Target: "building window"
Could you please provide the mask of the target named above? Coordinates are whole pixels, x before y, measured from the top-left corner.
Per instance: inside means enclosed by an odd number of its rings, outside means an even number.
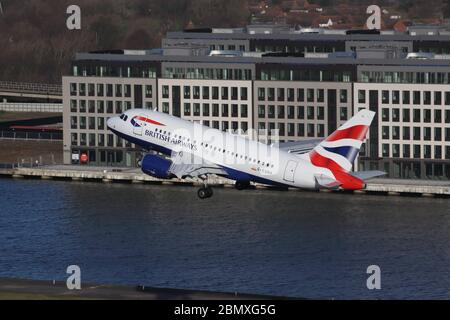
[[[222,117],[227,117],[229,116],[228,105],[229,104],[222,104]]]
[[[302,102],[304,102],[305,98],[305,93],[304,89],[297,89],[297,101]]]
[[[389,122],[390,118],[390,110],[387,108],[382,108],[382,121],[387,122]]]
[[[248,116],[248,106],[244,104],[240,106],[241,116],[243,118],[247,118]]]
[[[392,129],[392,139],[397,140],[401,139],[400,138],[400,127],[398,126],[393,126]]]
[[[89,133],[89,146],[95,146],[96,144],[96,135],[91,133],[90,135]],[[90,160],[92,160],[91,158]]]
[[[288,88],[287,91],[287,100],[291,102],[295,100],[294,93],[294,89],[292,88]]]
[[[120,84],[116,84],[115,87],[115,96],[118,97],[122,97],[122,85]]]
[[[205,86],[202,87],[202,92],[203,94],[202,95],[203,99],[209,99],[209,87]]]
[[[320,106],[318,107],[317,108],[317,119],[320,120],[324,120],[325,115],[324,114],[324,107]]]
[[[400,102],[400,92],[398,91],[392,91],[392,103],[395,104],[399,104]]]
[[[101,147],[105,146],[105,141],[104,134],[98,134],[98,146]]]
[[[306,136],[305,135],[305,130],[304,125],[303,123],[299,123],[298,125],[297,123],[297,136],[302,137]]]
[[[409,104],[410,102],[410,92],[408,91],[403,91],[402,94],[402,100],[403,104]]]
[[[310,137],[314,137],[315,135],[315,129],[314,124],[308,124],[307,127],[307,136]]]
[[[324,137],[325,133],[324,126],[323,124],[318,124],[317,127],[317,136],[320,137]]]
[[[238,105],[236,104],[232,104],[231,107],[231,117],[238,117]]]
[[[80,83],[79,86],[79,95],[81,96],[85,96],[86,94],[86,84],[82,83]]]
[[[200,116],[200,104],[198,103],[194,103],[193,106],[193,110],[194,114],[192,115],[196,116]]]
[[[413,127],[413,140],[420,141],[421,139],[421,128],[419,127]]]
[[[346,90],[340,90],[340,102],[343,103],[347,103],[348,101],[348,91]]]
[[[204,116],[208,117],[210,113],[210,105],[208,104],[203,104],[203,116]]]
[[[95,117],[89,117],[88,120],[88,128],[91,130],[95,130],[96,126],[96,121]]]
[[[403,157],[406,158],[410,158],[410,145],[404,144],[403,147]]]
[[[294,136],[295,134],[295,127],[294,123],[288,123],[288,136]]]
[[[382,138],[384,139],[388,139],[390,138],[389,135],[390,128],[387,126],[383,126],[382,129]]]
[[[387,90],[383,90],[382,93],[382,103],[385,104],[389,104],[390,102],[390,92]]]
[[[422,94],[424,94],[424,102],[423,100],[424,105],[431,105],[431,93],[430,91],[426,91]]]
[[[278,119],[284,119],[285,117],[285,113],[284,106],[278,106]]]
[[[169,97],[169,86],[165,85],[163,86],[162,87],[162,98],[164,98],[168,99]]]
[[[263,105],[258,105],[258,117],[261,118],[265,118],[265,106]]]
[[[113,95],[113,85],[111,84],[106,84],[106,96],[108,97],[112,97]]]
[[[191,107],[190,103],[184,103],[184,115],[187,116],[191,116]]]
[[[431,146],[429,145],[425,145],[424,148],[424,158],[428,158],[427,159],[431,158]]]
[[[410,110],[408,109],[403,109],[403,122],[410,122]]]
[[[77,94],[77,84],[75,83],[70,83],[70,95],[72,96],[76,96]]]
[[[437,105],[442,105],[442,92],[434,92],[434,104]]]
[[[314,107],[312,106],[308,106],[307,109],[307,119],[312,120],[314,119],[315,111],[314,112]]]
[[[168,115],[169,111],[169,103],[167,102],[163,102],[162,105],[162,111],[163,113],[167,113]]]
[[[80,117],[80,129],[86,129],[86,117]]]
[[[410,140],[410,127],[403,127],[403,140]]]
[[[72,116],[71,119],[71,129],[78,129],[78,117],[74,116]]]
[[[413,122],[418,123],[422,122],[421,121],[421,110],[419,109],[414,109],[413,112]]]
[[[81,133],[80,136],[80,146],[86,146],[87,144],[87,137],[86,133]]]
[[[113,147],[114,145],[114,135],[112,134],[107,134],[107,146],[109,147]]]
[[[274,101],[275,99],[275,89],[273,88],[269,88],[267,89],[268,91],[268,101]]]
[[[324,89],[317,89],[317,102],[323,103],[324,101]]]
[[[258,88],[258,100],[260,101],[264,101],[265,99],[265,88]]]
[[[213,104],[212,107],[213,107],[212,116],[215,117],[219,117],[219,104]]]
[[[382,144],[382,156],[385,157],[389,157],[389,144]]]
[[[294,106],[289,106],[288,105],[287,110],[288,119],[294,119],[295,117],[295,110]]]
[[[305,113],[304,106],[297,106],[297,119],[304,119],[305,117]]]
[[[275,118],[275,106],[273,105],[269,105],[268,108],[268,118]]]
[[[240,92],[241,94],[241,100],[245,101],[248,100],[248,91],[247,87],[242,87],[240,91],[242,92]]]
[[[72,113],[76,113],[77,111],[77,100],[70,100],[70,110]]]
[[[443,111],[435,109],[437,110],[434,111],[434,122],[437,123],[441,123],[442,121],[442,112]]]
[[[421,92],[419,91],[414,91],[413,94],[413,104],[418,105],[422,104],[421,103]]]
[[[413,157],[417,159],[420,159],[421,157],[421,146],[419,145],[414,145],[413,148]]]
[[[97,120],[98,131],[99,130],[104,130],[105,126],[104,125],[105,122],[103,117],[99,117]]]
[[[400,109],[396,108],[393,108],[392,111],[392,121],[395,122],[399,122],[400,120]]]
[[[361,104],[365,104],[366,102],[366,91],[364,90],[358,90],[358,102]]]
[[[151,85],[146,85],[145,88],[145,97],[148,98],[152,98],[153,94],[153,86]]]
[[[314,89],[307,89],[307,101],[310,102],[314,102]]]
[[[434,140],[437,141],[441,141],[442,139],[442,128],[436,127],[434,129]]]
[[[450,92],[445,92],[445,105],[450,105]]]
[[[131,85],[129,84],[125,84],[124,87],[124,96],[127,97],[131,97]]]
[[[71,145],[75,145],[74,146],[78,145],[78,134],[76,133],[71,133]]]
[[[221,89],[222,93],[221,91],[222,100],[228,100],[229,98],[228,87],[222,87]]]
[[[79,112],[85,113],[86,111],[86,100],[80,100],[79,103]]]
[[[340,120],[343,121],[347,120],[348,119],[348,115],[347,108],[345,107],[340,107]]]
[[[218,100],[219,98],[219,87],[212,87],[212,99],[214,100]]]
[[[437,159],[442,159],[442,147],[440,146],[435,146],[434,149],[434,158]]]

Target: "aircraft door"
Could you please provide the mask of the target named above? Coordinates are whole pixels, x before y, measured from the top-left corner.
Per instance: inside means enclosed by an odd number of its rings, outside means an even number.
[[[284,180],[290,182],[294,182],[294,178],[296,169],[298,165],[298,162],[290,160],[289,160],[286,166],[285,172],[284,175]]]
[[[136,135],[142,136],[143,128],[145,124],[145,122],[141,120],[135,119],[131,120],[134,121],[133,126],[133,133]],[[145,118],[145,115],[139,115],[138,119],[139,118]]]

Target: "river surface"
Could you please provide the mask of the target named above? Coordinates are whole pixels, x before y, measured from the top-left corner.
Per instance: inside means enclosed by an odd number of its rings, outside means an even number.
[[[80,265],[83,281],[100,283],[193,289],[327,299],[388,299],[450,298],[450,199],[395,197],[297,192],[216,189],[213,199],[197,200],[196,189],[191,187],[0,179],[0,277],[65,280],[67,265]],[[375,264],[381,269],[381,290],[367,290],[367,268]]]

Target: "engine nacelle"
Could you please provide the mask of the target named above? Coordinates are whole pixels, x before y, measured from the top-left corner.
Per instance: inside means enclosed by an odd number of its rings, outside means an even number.
[[[174,176],[170,173],[169,174],[169,169],[172,163],[171,161],[163,158],[156,155],[150,154],[146,154],[142,160],[141,168],[144,173],[160,179],[169,179]]]

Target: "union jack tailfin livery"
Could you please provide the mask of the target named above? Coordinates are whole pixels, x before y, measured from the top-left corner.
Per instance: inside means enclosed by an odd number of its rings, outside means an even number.
[[[365,139],[371,123],[376,113],[365,109],[359,112],[352,118],[334,132],[312,150],[309,154],[311,163],[316,166],[329,169],[344,189],[360,189],[364,187],[364,181],[353,174],[349,174],[353,167],[356,158]]]

